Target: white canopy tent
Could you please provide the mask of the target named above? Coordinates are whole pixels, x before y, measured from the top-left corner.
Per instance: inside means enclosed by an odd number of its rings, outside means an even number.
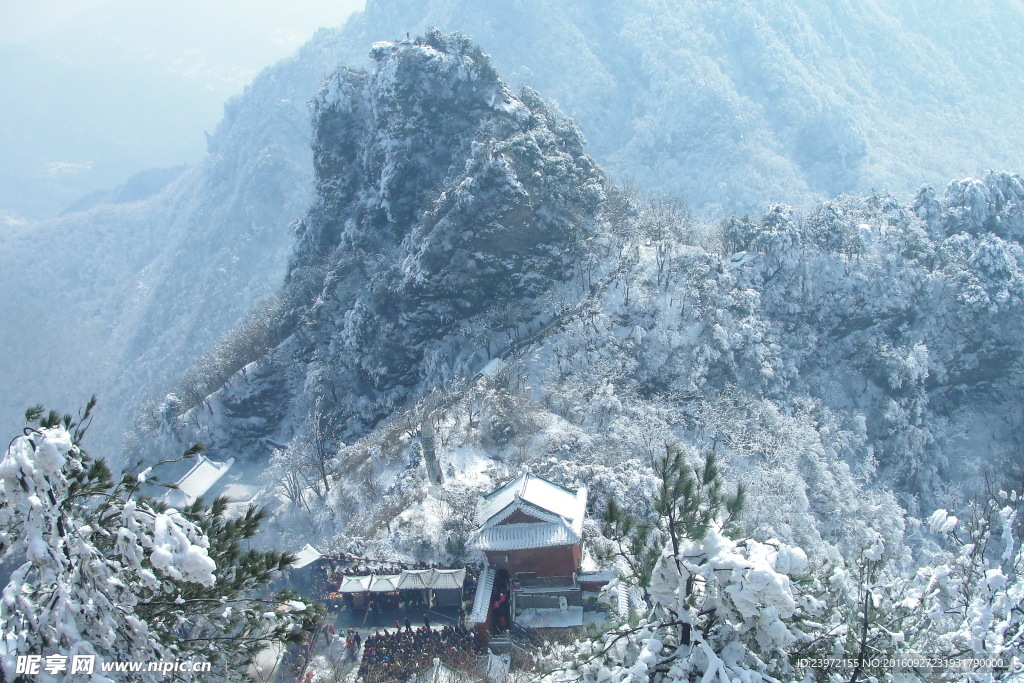
[[[432,593],[439,605],[461,605],[466,569],[430,569],[428,570],[404,570],[398,574],[376,575],[352,577],[345,577],[338,589],[337,593],[380,593],[407,590],[425,590]]]

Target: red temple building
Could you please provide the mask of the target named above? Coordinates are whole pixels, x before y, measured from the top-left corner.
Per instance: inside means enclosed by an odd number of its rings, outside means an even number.
[[[532,628],[576,627],[583,623],[583,589],[592,590],[607,582],[606,573],[582,572],[583,549],[582,530],[587,500],[586,487],[573,491],[531,474],[525,473],[483,497],[478,506],[477,521],[479,527],[470,540],[470,546],[483,552],[488,563],[481,577],[471,618],[481,632],[488,637],[506,631],[513,623]]]

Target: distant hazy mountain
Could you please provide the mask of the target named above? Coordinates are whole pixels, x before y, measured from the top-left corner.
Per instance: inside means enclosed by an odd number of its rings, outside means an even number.
[[[563,110],[578,119],[595,158],[611,171],[650,189],[682,194],[696,210],[712,214],[763,209],[768,201],[803,202],[814,196],[879,188],[909,193],[917,184],[982,173],[989,168],[1020,168],[1022,160],[1017,105],[1024,93],[1024,76],[1012,67],[1024,54],[1019,35],[1024,26],[1024,4],[980,0],[958,3],[745,0],[730,3],[629,1],[616,3],[536,0],[486,5],[460,0],[372,2],[341,31],[348,48],[433,25],[473,35],[513,86],[526,83],[558,102]]]
[[[244,95],[227,106],[225,118],[209,141],[209,153],[201,163],[187,170],[142,173],[119,190],[79,200],[87,210],[69,213],[51,222],[6,227],[0,242],[4,303],[0,308],[0,335],[4,348],[2,413],[9,431],[26,405],[37,402],[73,408],[95,391],[106,409],[93,428],[92,443],[116,449],[125,426],[147,397],[168,390],[179,375],[280,284],[291,245],[288,226],[308,208],[311,196],[312,164],[306,103],[332,62],[328,49],[311,47],[257,78]],[[60,320],[40,318],[39,306],[54,306],[61,311]]]
[[[195,163],[205,152],[204,131],[212,132],[222,116],[224,100],[241,92],[263,66],[292,53],[316,29],[314,15],[331,24],[339,23],[360,0],[334,2],[315,0],[295,6],[230,2],[213,4],[186,0],[175,3],[136,3],[129,0],[85,0],[44,6],[5,4],[0,34],[0,86],[4,104],[0,117],[0,227],[8,218],[37,220],[55,217],[86,193],[108,190],[148,167]]]

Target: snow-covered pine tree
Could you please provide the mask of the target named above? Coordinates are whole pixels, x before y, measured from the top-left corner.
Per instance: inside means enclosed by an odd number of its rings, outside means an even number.
[[[6,680],[18,680],[16,665],[18,655],[58,656],[93,655],[101,662],[210,661],[210,680],[238,680],[258,651],[272,642],[299,642],[319,625],[319,611],[291,594],[266,595],[267,583],[294,561],[293,556],[276,552],[242,551],[242,542],[256,534],[265,513],[251,508],[242,516],[228,520],[226,499],[207,504],[201,500],[179,511],[140,493],[153,467],[115,482],[104,460],[91,458],[79,446],[91,416],[94,398],[77,418],[36,407],[27,411],[25,433],[12,440],[0,464],[0,558],[16,565],[0,601],[0,632],[5,643],[1,669]],[[143,672],[137,680],[163,680],[163,674]],[[182,457],[191,457],[201,450],[197,445]]]
[[[1020,653],[1024,642],[1024,553],[1021,549],[1021,497],[1015,490],[990,492],[966,505],[958,518],[939,508],[924,522],[928,530],[938,538],[940,549],[910,576],[890,554],[880,535],[870,530],[859,555],[844,566],[821,567],[809,574],[804,591],[816,607],[814,621],[804,624],[805,639],[788,653],[795,663],[831,658],[835,667],[802,667],[804,679],[832,683],[867,680],[911,682],[925,681],[994,683],[998,681],[1018,681],[1023,665]]]
[[[610,554],[623,562],[628,570],[627,578],[644,589],[649,588],[654,566],[658,559],[665,540],[659,529],[650,521],[637,518],[619,505],[615,498],[609,498],[601,518],[601,534],[612,542]]]
[[[793,645],[806,639],[805,628],[817,606],[792,579],[807,572],[808,561],[804,551],[773,539],[762,543],[749,538],[729,538],[744,502],[744,489],[728,496],[713,452],[706,455],[698,467],[690,464],[697,457],[686,448],[672,443],[654,466],[660,484],[651,504],[664,550],[649,575],[650,614],[635,627],[623,626],[579,647],[573,667],[553,671],[545,681],[648,681],[719,680],[771,681],[794,672],[786,653]],[[640,522],[625,522],[626,516],[617,506],[606,518],[605,529],[616,532],[644,527]],[[632,572],[643,581],[647,571]],[[618,546],[627,553],[628,538]]]
[[[973,681],[1013,680],[1012,675],[1020,675],[1024,664],[1024,561],[1024,498],[1018,490],[999,490],[968,504],[959,518],[942,509],[936,510],[927,521],[930,530],[942,538],[945,552],[929,565],[919,570],[914,582],[915,598],[929,607],[940,651],[954,657],[1000,657],[1008,670],[975,675]]]

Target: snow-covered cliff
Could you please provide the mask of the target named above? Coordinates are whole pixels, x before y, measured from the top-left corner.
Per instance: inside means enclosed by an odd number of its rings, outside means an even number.
[[[222,370],[200,378],[215,395],[198,407],[195,400],[172,405],[172,412],[190,411],[187,420],[204,425],[188,435],[217,447],[226,443],[256,459],[268,455],[265,439],[284,442],[309,421],[315,407],[332,415],[337,439],[359,436],[401,403],[460,374],[475,372],[488,360],[487,340],[497,324],[486,317],[504,305],[519,311],[573,273],[605,198],[602,174],[583,151],[582,137],[574,124],[552,112],[532,90],[513,95],[477,45],[462,36],[434,31],[413,42],[375,44],[370,72],[341,71],[328,80],[315,101],[316,202],[297,226],[295,250],[279,300],[287,302],[270,324],[279,328],[280,344],[218,359]],[[251,363],[220,388],[222,376]]]

